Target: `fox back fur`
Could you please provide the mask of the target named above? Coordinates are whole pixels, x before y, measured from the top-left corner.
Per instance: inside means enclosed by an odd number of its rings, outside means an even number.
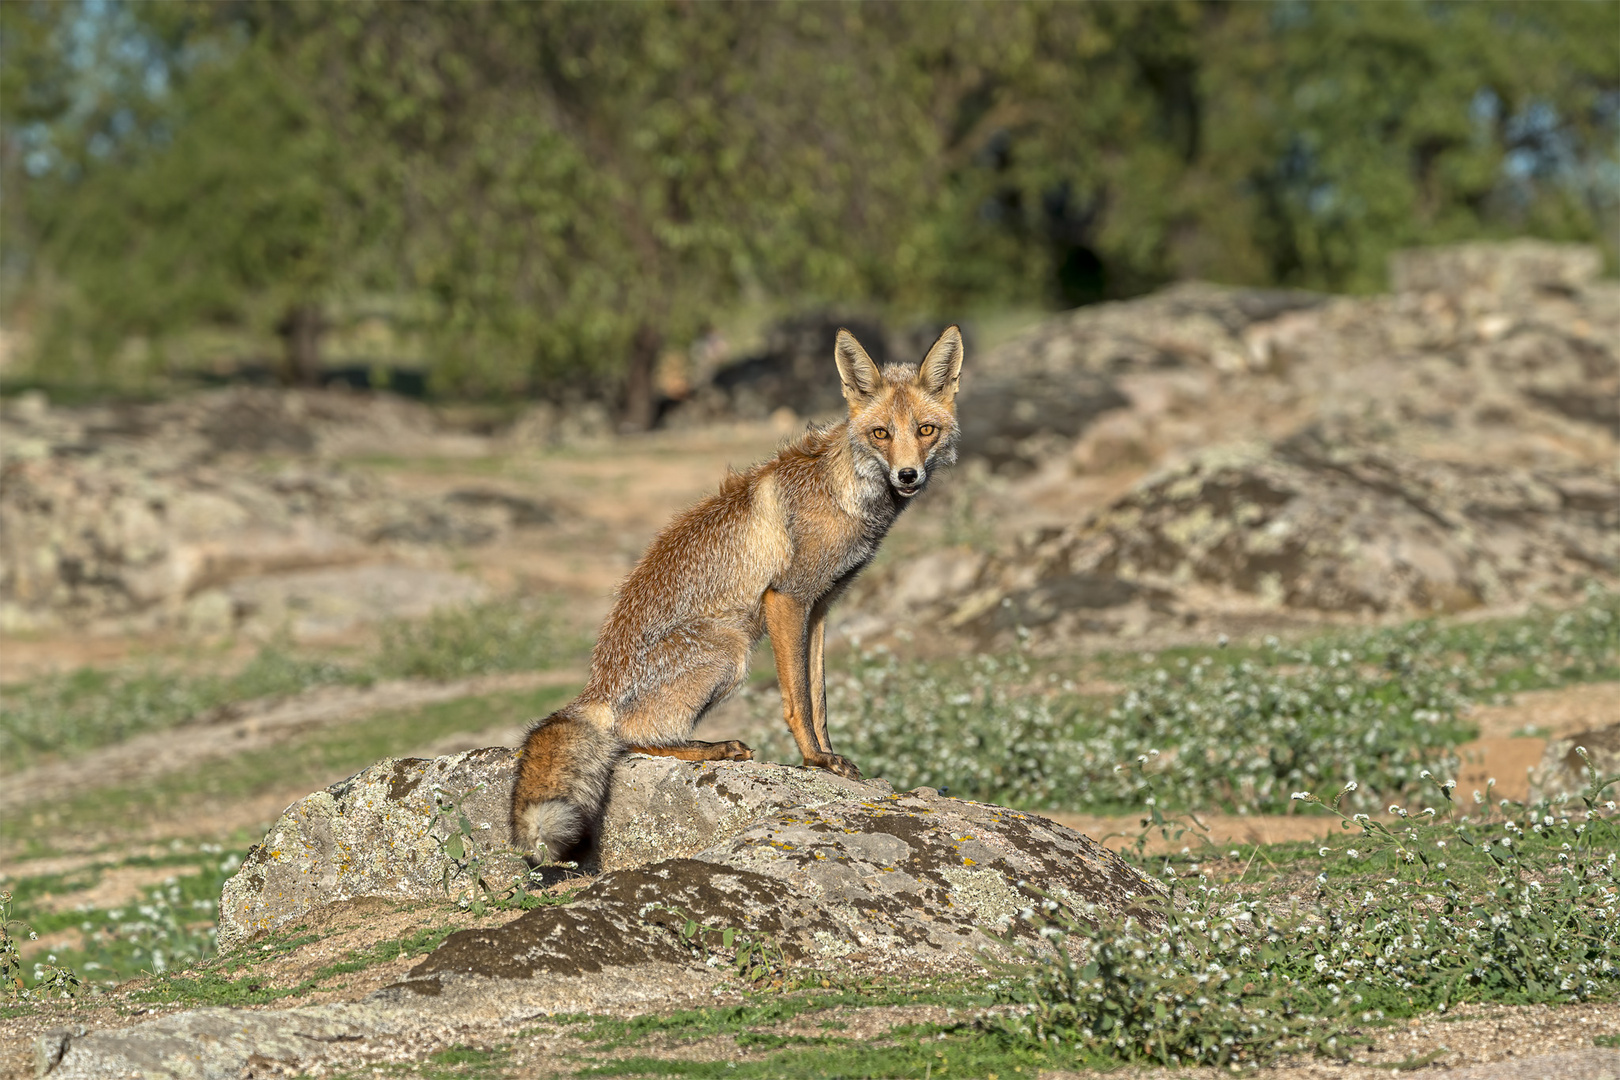
[[[512,806],[513,836],[536,860],[574,858],[588,849],[618,757],[626,750],[696,760],[749,760],[753,752],[740,742],[707,743],[690,739],[698,719],[745,680],[751,649],[766,632],[771,637],[786,722],[807,764],[859,779],[857,766],[832,751],[827,731],[823,651],[827,609],[872,557],[900,512],[942,466],[954,463],[957,434],[955,402],[964,350],[960,330],[953,325],[945,330],[919,365],[889,365],[880,370],[846,329],[838,332],[835,358],[849,412],[846,422],[809,430],[769,460],[723,480],[720,490],[677,517],[654,539],[621,587],[592,654],[590,677],[579,697],[531,727],[522,746]]]

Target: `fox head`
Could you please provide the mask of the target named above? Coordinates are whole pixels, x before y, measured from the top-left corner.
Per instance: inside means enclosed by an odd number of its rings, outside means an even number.
[[[963,357],[963,342],[958,326],[947,327],[919,365],[887,365],[881,371],[847,329],[838,330],[835,357],[849,413],[849,435],[860,473],[875,477],[880,473],[895,493],[907,500],[923,489],[934,470],[956,462],[957,429],[955,403]]]

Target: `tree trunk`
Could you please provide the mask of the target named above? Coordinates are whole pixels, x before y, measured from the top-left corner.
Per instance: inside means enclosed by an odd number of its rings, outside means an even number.
[[[321,369],[319,353],[319,339],[325,328],[324,320],[318,307],[312,304],[296,304],[290,308],[276,328],[284,346],[284,363],[283,380],[288,384],[302,386],[319,386]]]
[[[633,341],[627,371],[619,426],[622,431],[637,432],[650,430],[656,419],[654,395],[654,373],[662,342],[660,334],[649,323],[642,323],[638,329]]]

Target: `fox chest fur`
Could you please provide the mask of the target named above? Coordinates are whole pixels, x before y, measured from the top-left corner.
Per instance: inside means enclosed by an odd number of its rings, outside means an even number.
[[[841,443],[848,441],[844,424],[818,438],[812,437],[780,454],[775,463],[776,488],[789,547],[787,563],[779,569],[770,587],[814,603],[848,583],[872,559],[906,503],[891,490],[881,473],[868,469],[863,476],[858,462]]]

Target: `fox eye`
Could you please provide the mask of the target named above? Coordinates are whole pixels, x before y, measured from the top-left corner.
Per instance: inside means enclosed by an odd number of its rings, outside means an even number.
[[[932,436],[937,431],[937,427],[932,424],[923,424],[918,429],[918,435],[925,437]]]
[[[890,434],[886,428],[877,428],[872,431],[872,436],[879,440],[883,440],[888,439]]]

